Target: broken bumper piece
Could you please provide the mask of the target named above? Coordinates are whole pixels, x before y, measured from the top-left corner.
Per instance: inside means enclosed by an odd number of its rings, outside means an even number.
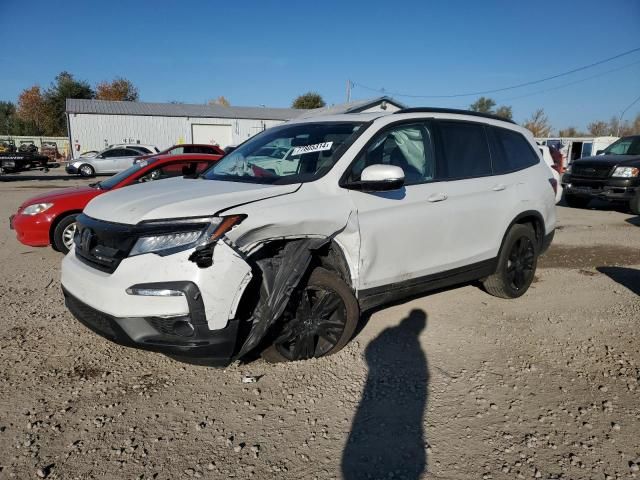
[[[207,325],[202,298],[196,285],[190,282],[172,282],[165,283],[138,285],[134,288],[150,290],[152,289],[183,292],[189,305],[189,314],[164,317],[160,316],[119,318],[100,311],[86,304],[63,288],[66,306],[81,323],[97,334],[109,340],[124,346],[148,350],[165,354],[175,359],[189,363],[202,364],[214,366],[225,366],[230,363],[236,347],[238,332],[238,320],[229,321],[224,329],[210,331]]]

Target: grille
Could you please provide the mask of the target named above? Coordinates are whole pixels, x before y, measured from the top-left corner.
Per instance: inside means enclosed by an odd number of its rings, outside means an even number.
[[[153,317],[148,320],[155,329],[164,334],[177,336],[188,337],[193,336],[193,328],[189,321],[189,317],[179,317],[169,318]]]
[[[587,178],[606,178],[608,177],[612,167],[605,165],[601,166],[595,165],[574,165],[572,168],[572,176],[575,176]]]

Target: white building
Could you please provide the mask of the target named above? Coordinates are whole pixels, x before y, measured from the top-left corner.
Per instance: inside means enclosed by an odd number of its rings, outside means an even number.
[[[252,136],[268,128],[298,117],[352,112],[395,111],[405,106],[387,96],[374,99],[363,100],[311,110],[300,110],[288,108],[248,107],[224,107],[216,105],[206,105],[67,99],[66,110],[70,143],[75,157],[85,150],[101,150],[110,144],[125,143],[135,143],[155,145],[161,150],[180,143],[216,144],[224,147],[241,143]]]

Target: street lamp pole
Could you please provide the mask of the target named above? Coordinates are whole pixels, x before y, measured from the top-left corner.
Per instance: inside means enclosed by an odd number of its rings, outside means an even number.
[[[620,136],[619,135],[622,119],[624,115],[634,104],[640,100],[640,96],[639,96],[623,110],[620,115],[617,128],[616,136]]]

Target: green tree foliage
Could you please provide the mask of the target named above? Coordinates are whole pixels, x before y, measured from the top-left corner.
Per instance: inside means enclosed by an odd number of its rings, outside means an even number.
[[[324,107],[326,104],[320,94],[315,92],[311,92],[311,91],[297,97],[292,103],[292,108],[301,109],[311,109]]]
[[[65,118],[66,102],[66,98],[81,99],[92,99],[95,95],[93,90],[87,82],[76,80],[73,75],[67,72],[61,72],[55,79],[49,88],[45,91],[43,96],[45,113],[46,117],[44,126],[45,134],[51,136],[66,136],[67,132],[66,117]]]
[[[483,96],[469,106],[470,110],[482,113],[493,114],[509,120],[513,119],[512,107],[505,105],[499,106],[496,110],[496,102],[491,98]]]
[[[9,134],[14,134],[14,126],[16,119],[15,115],[16,111],[15,105],[11,102],[4,101],[0,101],[0,135]]]
[[[495,111],[495,115],[510,120],[514,119],[513,118],[512,107],[510,106],[499,106]]]
[[[496,106],[496,102],[492,99],[487,97],[480,97],[476,102],[472,103],[469,107],[470,110],[482,113],[494,113],[494,107]]]

